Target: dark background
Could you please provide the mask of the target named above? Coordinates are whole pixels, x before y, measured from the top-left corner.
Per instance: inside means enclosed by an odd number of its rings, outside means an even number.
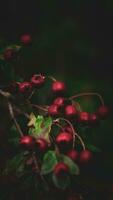
[[[93,0],[82,1],[82,0],[73,1],[57,0],[24,1],[10,0],[11,1],[4,0],[0,6],[0,44],[6,44],[19,43],[19,38],[21,34],[28,33],[32,35],[33,41],[30,47],[23,50],[21,60],[16,66],[18,73],[25,78],[30,76],[32,73],[43,72],[48,75],[52,75],[58,78],[66,81],[70,94],[85,91],[96,91],[102,94],[106,104],[110,107],[111,113],[110,117],[106,121],[102,122],[102,126],[97,130],[95,132],[95,139],[91,142],[93,143],[102,149],[102,156],[96,166],[97,174],[95,175],[100,182],[104,182],[108,187],[113,185],[112,175],[113,176],[112,170],[113,164],[112,160],[113,144],[113,125],[112,121],[113,113],[112,115],[113,105],[113,82],[112,78],[113,56],[113,30],[112,26],[113,16],[113,2],[109,0],[101,3]],[[94,106],[96,99],[91,100],[87,103],[86,101],[82,102],[84,109],[94,110],[96,106]],[[91,108],[88,107],[89,103],[91,104]]]

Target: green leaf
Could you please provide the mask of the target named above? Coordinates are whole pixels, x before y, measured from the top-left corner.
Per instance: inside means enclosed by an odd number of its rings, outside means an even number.
[[[62,162],[63,162],[68,165],[70,169],[70,173],[72,174],[79,175],[80,172],[79,169],[78,165],[73,162],[70,158],[64,155],[60,155],[59,157],[59,161]]]
[[[54,151],[48,151],[45,155],[43,159],[43,161],[41,169],[41,174],[44,174],[42,175],[47,174],[53,171],[54,168],[57,163],[57,159],[56,155]]]
[[[87,149],[88,149],[95,153],[97,152],[101,152],[101,150],[97,147],[91,144],[86,144]]]
[[[35,138],[42,137],[47,140],[49,141],[49,134],[51,130],[52,123],[52,119],[53,118],[49,117],[44,118],[43,116],[39,115],[38,115],[35,121],[35,126],[34,128],[30,128],[29,130],[29,134],[35,137]]]
[[[52,179],[55,186],[62,189],[66,189],[70,184],[70,177],[68,176],[64,176],[66,177],[59,179],[61,178],[56,177],[53,173]]]
[[[23,153],[20,153],[18,154],[7,162],[6,168],[3,173],[7,175],[8,173],[13,172],[18,172],[18,170],[23,169],[23,168],[25,157]]]

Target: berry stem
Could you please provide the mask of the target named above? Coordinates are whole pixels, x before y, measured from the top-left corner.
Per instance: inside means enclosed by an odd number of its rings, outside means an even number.
[[[21,137],[24,135],[17,121],[16,120],[16,119],[14,115],[12,104],[8,101],[7,105],[8,103],[8,106],[10,115],[14,122],[17,129],[20,134]]]
[[[83,148],[84,151],[85,149],[85,145],[82,139],[74,130],[73,126],[70,121],[64,118],[59,118],[57,119],[62,120],[68,123],[70,126],[73,132],[73,147],[74,149],[75,141],[75,136],[79,139]]]
[[[53,81],[57,81],[56,80],[53,76],[48,76],[49,79]]]
[[[33,104],[29,104],[32,106],[46,112],[49,110],[47,109],[42,106]]]
[[[104,105],[104,101],[102,97],[99,93],[93,92],[86,92],[88,93],[83,93],[77,94],[75,95],[70,97],[69,100],[72,100],[79,97],[86,96],[95,95],[93,96],[98,96],[102,105]]]
[[[82,111],[82,107],[81,109],[80,103],[76,102],[72,100],[72,104],[76,106],[77,106],[78,109],[81,113]]]
[[[10,98],[14,99],[13,95],[12,95],[8,92],[6,92],[0,89],[0,95],[1,95],[6,98],[9,99]]]

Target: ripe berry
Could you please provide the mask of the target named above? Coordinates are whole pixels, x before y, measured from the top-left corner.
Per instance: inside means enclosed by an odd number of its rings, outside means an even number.
[[[21,42],[26,45],[31,43],[32,40],[31,35],[27,34],[25,34],[21,36],[20,39]]]
[[[60,178],[62,178],[69,174],[69,169],[68,165],[62,162],[59,162],[59,163],[55,165],[53,172],[55,175],[56,176]]]
[[[64,132],[67,132],[73,134],[73,130],[72,130],[71,126],[67,125],[68,126],[63,127]]]
[[[89,117],[90,125],[98,125],[99,123],[99,119],[97,115],[98,114],[92,113],[91,113]]]
[[[97,112],[98,116],[102,119],[104,119],[108,116],[109,112],[109,108],[106,106],[100,106]]]
[[[82,163],[87,163],[92,160],[92,156],[93,156],[91,151],[88,150],[84,150],[80,152],[79,157],[79,162]]]
[[[23,83],[19,83],[19,90],[21,93],[25,93],[30,91],[32,87],[30,82],[21,82]]]
[[[70,158],[75,162],[78,160],[78,156],[79,154],[76,150],[72,149],[73,150],[68,151],[66,155]]]
[[[13,48],[7,48],[4,53],[4,59],[8,61],[9,61],[15,58],[16,54],[16,53]]]
[[[47,141],[43,138],[38,138],[36,141],[36,149],[38,153],[42,154],[46,152],[48,148],[49,145]]]
[[[54,81],[52,85],[52,90],[54,93],[58,93],[63,92],[65,91],[66,87],[64,83],[65,82],[58,81]]]
[[[88,124],[90,121],[90,114],[87,112],[80,112],[78,118],[78,122],[85,124]]]
[[[70,117],[69,118],[73,117],[77,115],[77,111],[74,105],[67,105],[65,108],[65,113],[66,117]]]
[[[40,87],[44,84],[45,80],[45,77],[42,75],[40,75],[36,74],[32,76],[31,81],[32,85],[36,87]]]
[[[61,97],[56,98],[53,102],[53,104],[54,104],[60,107],[64,106],[65,98]]]
[[[59,133],[56,137],[56,143],[58,147],[61,152],[65,152],[71,149],[72,148],[73,140],[73,135],[68,133],[69,132],[63,132]]]
[[[48,114],[54,117],[58,115],[59,114],[58,107],[57,105],[53,104],[54,105],[50,105],[48,109]]]
[[[22,136],[20,139],[20,145],[24,148],[28,150],[32,150],[34,148],[35,144],[35,140],[32,136],[26,135],[28,136]]]

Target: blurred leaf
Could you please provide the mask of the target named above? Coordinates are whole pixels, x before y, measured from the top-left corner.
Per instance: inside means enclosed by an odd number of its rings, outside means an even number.
[[[57,159],[56,155],[54,151],[48,151],[45,155],[43,159],[43,161],[41,169],[41,174],[44,174],[42,175],[47,174],[53,171],[54,167],[57,163]]]
[[[59,161],[62,162],[63,162],[68,165],[70,169],[70,173],[72,174],[79,175],[80,171],[79,173],[79,168],[77,164],[76,164],[68,157],[64,155],[60,155],[59,157]]]
[[[86,147],[93,152],[102,152],[100,151],[102,150],[97,147],[91,144],[86,144]]]
[[[53,174],[52,178],[53,180],[54,185],[59,188],[63,189],[67,188],[70,184],[70,177],[69,176],[65,176],[65,177],[61,179],[57,177]]]
[[[6,175],[11,172],[19,172],[21,168],[22,170],[23,168],[23,166],[25,159],[24,153],[23,152],[16,155],[16,156],[9,160],[8,161],[6,165],[6,168],[3,172],[3,174],[7,174]]]

